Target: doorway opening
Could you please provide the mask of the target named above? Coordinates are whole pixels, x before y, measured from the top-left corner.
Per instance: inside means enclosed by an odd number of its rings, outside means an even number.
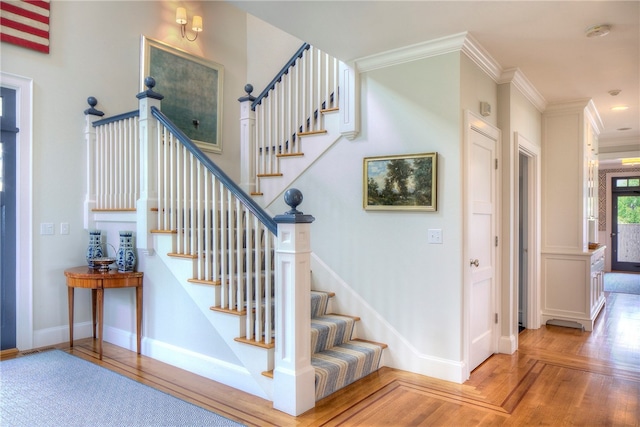
[[[540,251],[540,228],[541,180],[540,147],[530,141],[519,133],[515,131],[515,140],[518,156],[514,161],[517,166],[517,194],[514,200],[514,208],[516,212],[513,226],[517,233],[517,252],[514,256],[516,267],[514,274],[514,292],[518,295],[512,304],[512,308],[517,314],[517,325],[518,333],[526,329],[538,329],[541,323],[540,314],[540,285],[539,281]],[[516,322],[514,318],[514,329]]]
[[[635,272],[640,272],[640,246],[638,242],[640,238],[640,176],[631,176],[627,177],[613,177],[611,181],[611,192],[612,198],[611,213],[611,269],[616,271]]]
[[[519,237],[518,254],[518,331],[519,333],[527,328],[528,292],[529,261],[528,263],[529,239],[529,160],[527,156],[519,152],[519,196],[518,201],[519,213],[518,224],[519,222],[518,233]]]

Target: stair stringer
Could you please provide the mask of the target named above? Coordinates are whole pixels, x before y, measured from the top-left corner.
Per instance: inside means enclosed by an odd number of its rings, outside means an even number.
[[[222,338],[242,364],[245,375],[237,376],[238,382],[231,383],[226,380],[227,376],[212,379],[246,392],[271,401],[273,400],[273,380],[261,374],[274,368],[274,349],[255,346],[235,341],[237,337],[244,336],[244,331],[246,316],[230,314],[209,309],[214,303],[215,298],[219,298],[219,287],[188,282],[194,277],[195,261],[187,258],[178,258],[167,255],[174,251],[175,234],[154,234],[154,246],[159,257]]]
[[[342,137],[340,131],[339,120],[340,116],[339,111],[335,110],[322,113],[323,117],[323,126],[327,133],[316,134],[299,137],[299,142],[301,145],[301,152],[305,155],[299,156],[287,156],[279,158],[279,169],[283,176],[258,177],[258,187],[261,194],[253,198],[264,208],[268,206],[278,197],[305,171]]]

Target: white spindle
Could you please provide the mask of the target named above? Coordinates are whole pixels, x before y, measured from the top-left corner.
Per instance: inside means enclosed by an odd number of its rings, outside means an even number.
[[[218,190],[220,201],[220,228],[219,226],[221,240],[220,251],[220,267],[221,273],[220,277],[221,283],[221,308],[230,308],[229,301],[230,303],[228,274],[229,258],[229,223],[228,221],[229,209],[226,197],[225,198],[226,192],[223,186],[220,186]]]
[[[197,180],[195,167],[194,163],[195,159],[193,154],[189,153],[188,156],[189,160],[188,165],[189,170],[188,175],[188,186],[189,190],[186,194],[187,198],[187,203],[189,210],[189,222],[185,226],[185,233],[188,243],[187,253],[191,255],[196,255],[197,253],[196,245],[197,241],[197,235],[196,231],[198,228],[197,213],[195,201],[197,194]]]
[[[236,304],[234,304],[234,308],[238,311],[242,311],[244,307],[244,298],[243,291],[246,287],[245,281],[243,259],[243,251],[244,251],[242,238],[244,230],[243,226],[242,207],[239,200],[232,196],[234,200],[234,215],[235,219],[233,228],[235,233],[235,245],[233,253],[235,264],[235,268],[236,286],[234,290],[236,294]]]
[[[265,307],[264,324],[265,344],[271,344],[272,340],[271,332],[275,326],[272,324],[273,310],[273,294],[272,271],[273,273],[272,264],[272,253],[273,249],[272,238],[272,233],[262,226],[264,242],[264,251],[265,265],[264,269],[265,277],[265,287],[264,291],[265,295]]]

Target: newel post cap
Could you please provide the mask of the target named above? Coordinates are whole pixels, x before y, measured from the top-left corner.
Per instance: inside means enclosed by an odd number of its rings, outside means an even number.
[[[291,188],[286,191],[284,195],[284,201],[291,209],[283,214],[275,216],[274,219],[277,223],[311,223],[316,219],[311,215],[306,215],[302,212],[297,210],[297,207],[303,202],[303,196],[301,191],[295,188]]]

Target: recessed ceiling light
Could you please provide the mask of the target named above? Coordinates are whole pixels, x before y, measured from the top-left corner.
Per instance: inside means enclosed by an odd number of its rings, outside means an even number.
[[[619,89],[616,89],[608,91],[608,93],[612,96],[616,96],[622,91]]]
[[[625,131],[633,129],[629,127],[622,127],[624,128],[619,128],[616,130],[621,131]]]
[[[607,24],[597,24],[599,25],[594,25],[586,29],[585,32],[586,36],[590,38],[606,36],[610,32],[611,28],[611,26]]]
[[[615,106],[610,109],[613,111],[624,111],[629,109],[629,106],[621,105],[623,106]]]
[[[624,158],[620,160],[623,165],[640,165],[640,158]]]

